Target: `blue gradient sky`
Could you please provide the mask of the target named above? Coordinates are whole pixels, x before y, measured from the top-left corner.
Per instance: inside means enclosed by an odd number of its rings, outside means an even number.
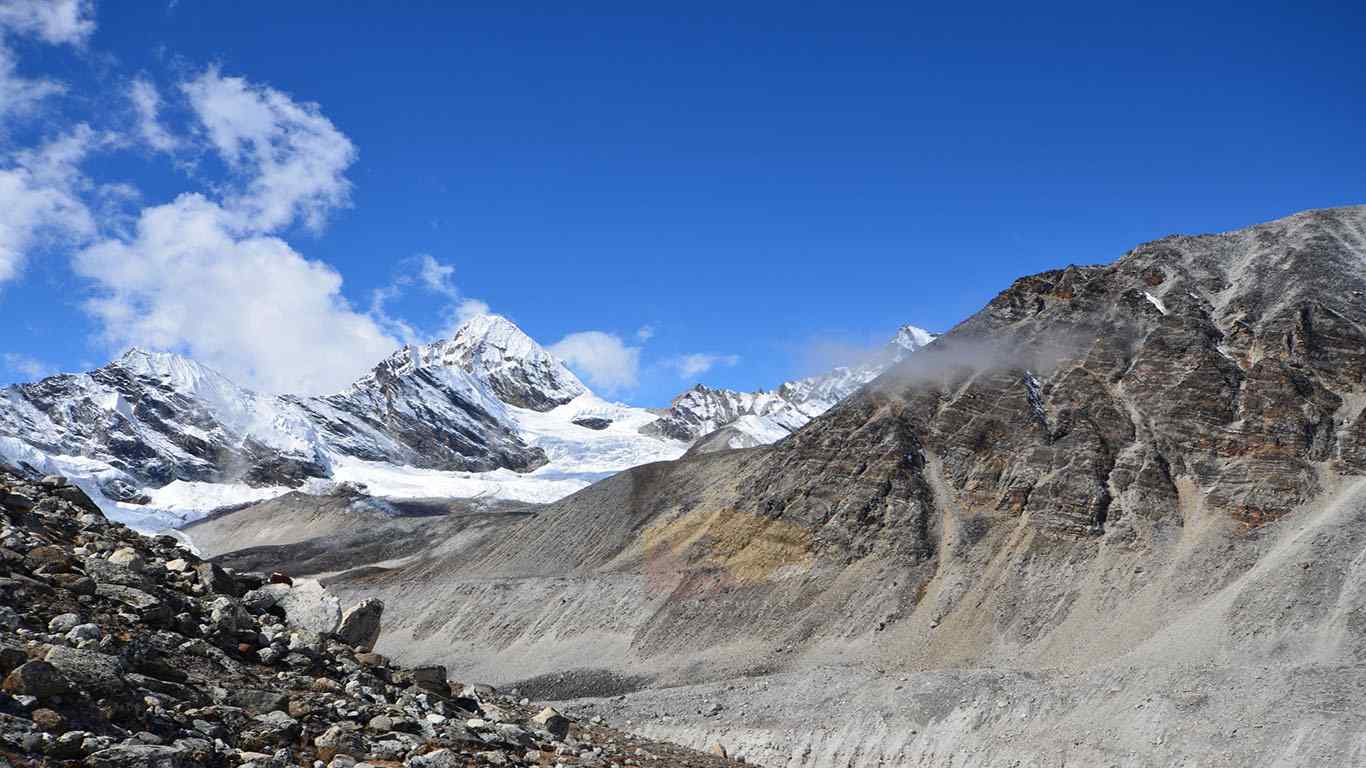
[[[1363,202],[1366,173],[1366,52],[1360,7],[1345,3],[1135,4],[964,4],[736,3],[548,5],[424,3],[105,3],[95,6],[96,29],[81,50],[15,38],[19,71],[68,83],[45,119],[14,127],[3,138],[13,150],[77,119],[117,125],[127,81],[143,77],[163,90],[173,126],[175,85],[210,67],[312,103],[356,146],[350,206],[333,212],[321,233],[294,226],[281,234],[301,255],[328,264],[343,277],[342,295],[361,313],[423,253],[449,266],[460,296],[482,300],[547,345],[575,331],[602,330],[640,349],[638,382],[613,393],[630,402],[658,405],[695,380],[743,388],[768,387],[912,323],[940,332],[974,311],[1017,276],[1063,265],[1109,261],[1139,242],[1177,232],[1223,231],[1310,208]],[[99,290],[71,270],[69,248],[53,244],[34,252],[20,277],[0,287],[2,380],[102,363],[117,351],[82,304]],[[218,184],[222,170],[130,147],[101,152],[84,166],[94,180],[131,184],[145,206]],[[410,289],[386,307],[425,334],[440,330],[450,294]],[[686,377],[667,361],[689,352],[738,356],[738,362]]]

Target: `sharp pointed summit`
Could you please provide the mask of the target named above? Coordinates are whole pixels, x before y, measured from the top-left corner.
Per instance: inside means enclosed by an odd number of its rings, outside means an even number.
[[[419,366],[441,365],[457,366],[488,384],[500,400],[510,405],[544,412],[570,401],[588,391],[584,384],[560,361],[505,317],[495,314],[482,314],[471,318],[459,327],[452,338],[417,348],[415,358]]]

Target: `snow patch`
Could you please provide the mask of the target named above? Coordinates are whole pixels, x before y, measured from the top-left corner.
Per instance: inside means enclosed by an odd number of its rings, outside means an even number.
[[[1168,310],[1162,300],[1152,294],[1145,291],[1143,294],[1148,301],[1164,316],[1168,314]]]

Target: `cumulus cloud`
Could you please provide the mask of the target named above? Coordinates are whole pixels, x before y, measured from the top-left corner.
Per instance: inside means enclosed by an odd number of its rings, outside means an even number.
[[[340,390],[402,342],[372,315],[355,310],[341,293],[342,277],[324,262],[307,259],[278,235],[296,221],[319,229],[333,209],[348,204],[350,185],[343,173],[356,154],[351,143],[314,105],[298,103],[278,91],[210,70],[182,86],[208,145],[220,155],[234,175],[215,199],[200,193],[184,193],[168,203],[143,209],[128,235],[107,238],[80,251],[72,262],[78,273],[94,282],[100,293],[86,307],[101,323],[105,340],[115,346],[137,345],[185,352],[247,385],[270,392],[322,393]]]
[[[181,143],[159,122],[162,102],[159,92],[151,82],[144,79],[136,79],[131,84],[129,90],[129,99],[133,104],[138,120],[138,129],[141,139],[152,149],[162,152],[171,152],[177,149]]]
[[[96,229],[94,218],[80,196],[81,190],[89,184],[79,171],[79,164],[98,140],[89,126],[81,125],[71,132],[35,149],[15,153],[8,167],[0,168],[0,227],[0,284],[14,279],[20,272],[32,251],[47,246],[78,244],[94,236]]]
[[[585,331],[571,334],[548,348],[551,352],[587,379],[590,385],[608,393],[631,389],[638,384],[641,348],[628,345],[618,336],[600,331]]]
[[[740,356],[731,354],[693,353],[669,358],[663,361],[664,366],[676,369],[681,379],[690,379],[707,372],[718,366],[732,367],[740,362]]]
[[[21,376],[26,380],[33,381],[43,378],[51,374],[54,370],[52,366],[31,356],[19,353],[5,353],[2,358],[6,369]]]
[[[261,232],[274,231],[298,220],[315,230],[321,230],[332,210],[349,205],[351,184],[344,174],[356,157],[355,145],[322,114],[317,104],[297,102],[275,89],[249,83],[240,77],[225,77],[214,67],[181,87],[213,148],[242,182],[242,187],[223,202],[235,228]]]
[[[267,235],[240,236],[233,228],[234,215],[200,194],[187,193],[171,203],[144,209],[131,239],[108,239],[78,253],[74,268],[101,285],[104,294],[88,303],[89,310],[102,322],[107,341],[118,346],[134,345],[183,351],[249,386],[272,392],[321,393],[339,390],[398,345],[370,316],[354,311],[341,294],[342,277],[327,264],[306,259],[279,237]]]
[[[33,250],[61,243],[76,243],[93,236],[95,225],[89,210],[80,198],[80,189],[90,186],[80,173],[78,165],[95,143],[95,132],[83,124],[38,148],[5,152],[0,158],[0,271],[0,284],[16,279]],[[11,121],[34,114],[43,101],[66,90],[63,84],[49,79],[22,77],[18,72],[16,58],[8,43],[12,36],[33,37],[50,44],[82,45],[94,29],[90,5],[72,0],[6,0],[0,3],[0,137]]]
[[[641,327],[637,330],[635,335],[638,341],[643,342],[641,343],[648,341],[656,335],[656,329],[652,324],[648,324]]]

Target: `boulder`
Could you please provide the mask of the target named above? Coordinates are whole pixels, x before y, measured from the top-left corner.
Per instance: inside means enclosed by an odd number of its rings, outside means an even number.
[[[302,580],[292,587],[285,587],[276,604],[285,611],[287,623],[292,626],[325,635],[335,633],[341,621],[341,612],[339,600],[316,582]]]
[[[66,678],[95,697],[117,696],[127,692],[127,684],[124,679],[125,666],[119,658],[91,650],[74,649],[55,645],[48,651],[45,660],[60,671]]]
[[[360,651],[368,652],[372,650],[379,637],[381,630],[381,618],[384,607],[382,600],[371,598],[363,601],[350,609],[343,615],[340,627],[337,632],[338,639]]]
[[[241,708],[254,715],[287,710],[289,703],[289,695],[278,691],[243,688],[230,693],[229,699],[233,705]]]
[[[276,748],[289,745],[299,737],[300,729],[299,722],[284,712],[274,711],[254,718],[244,727],[239,736],[239,748],[246,750],[257,750],[265,752],[273,752]]]
[[[395,683],[399,685],[414,685],[429,691],[449,695],[446,667],[438,665],[416,667],[398,672],[395,676]]]
[[[66,634],[82,623],[79,615],[74,613],[63,613],[51,619],[48,623],[48,631],[55,634]]]
[[[188,760],[184,751],[176,747],[152,745],[135,745],[123,744],[98,751],[88,756],[86,765],[90,768],[189,768],[191,764]]]
[[[131,548],[124,547],[117,550],[110,555],[108,559],[111,563],[121,566],[136,573],[141,573],[145,566],[145,561],[139,552]]]
[[[210,562],[198,563],[194,568],[200,582],[205,588],[214,593],[236,597],[241,596],[241,592],[235,579],[219,566]]]
[[[345,754],[349,755],[364,754],[366,750],[365,740],[355,726],[350,723],[333,725],[314,739],[318,758],[324,761],[329,761],[338,754]]]
[[[32,696],[44,700],[63,695],[71,690],[70,681],[62,671],[48,662],[35,660],[21,664],[8,674],[3,683],[3,689],[11,694]]]
[[[442,748],[412,758],[406,762],[407,768],[463,768],[469,763],[465,757],[449,749]]]
[[[542,728],[550,733],[558,740],[564,740],[569,732],[571,721],[554,708],[547,706],[529,720],[530,722]]]

